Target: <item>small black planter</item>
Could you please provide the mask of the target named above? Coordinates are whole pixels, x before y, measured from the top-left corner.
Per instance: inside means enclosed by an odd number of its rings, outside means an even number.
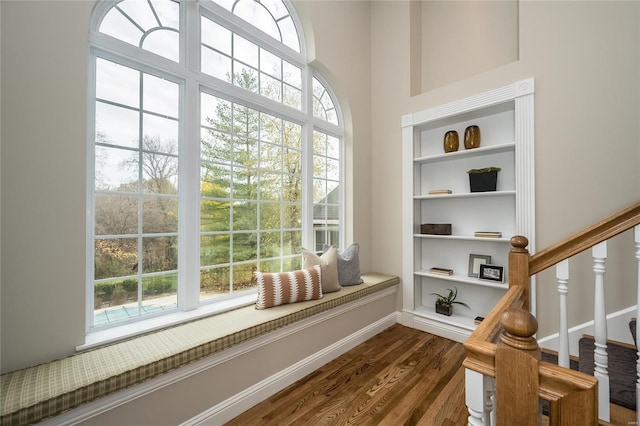
[[[469,173],[470,191],[473,192],[479,192],[496,191],[497,175],[498,171],[488,171],[490,172],[474,173]]]
[[[452,314],[453,308],[452,304],[447,306],[436,303],[435,305],[436,311],[437,313],[449,316],[453,315]]]

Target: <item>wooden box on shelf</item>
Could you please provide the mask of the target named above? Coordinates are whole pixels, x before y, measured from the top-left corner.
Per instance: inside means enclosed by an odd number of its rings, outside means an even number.
[[[421,224],[421,234],[442,235],[451,235],[451,224],[436,224],[428,223],[426,224]]]

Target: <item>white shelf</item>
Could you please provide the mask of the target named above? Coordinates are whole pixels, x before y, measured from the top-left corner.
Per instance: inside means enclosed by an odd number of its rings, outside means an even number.
[[[461,315],[455,313],[450,316],[439,314],[435,312],[435,307],[419,306],[414,310],[414,314],[417,316],[429,319],[458,327],[467,330],[471,331],[475,330],[476,326],[473,318]],[[454,312],[458,309],[468,310],[465,307],[454,307]]]
[[[476,192],[465,192],[448,194],[428,195],[415,195],[413,200],[437,200],[448,199],[471,198],[485,198],[490,197],[513,196],[517,195],[515,190],[507,190],[505,191],[498,191]]]
[[[503,144],[476,148],[472,149],[465,149],[453,152],[427,156],[414,158],[414,163],[418,164],[422,164],[467,158],[472,157],[477,157],[485,155],[491,155],[504,152],[515,151],[515,142]]]
[[[475,327],[474,316],[486,316],[508,289],[508,283],[474,278],[467,275],[469,257],[473,254],[490,257],[492,264],[503,266],[504,280],[508,278],[508,256],[512,235],[530,236],[529,248],[535,250],[533,218],[534,210],[533,83],[530,79],[402,117],[403,159],[403,323],[462,342]],[[466,150],[461,137],[459,151],[443,153],[443,135],[451,129],[462,136],[470,125],[478,125],[482,134],[481,147]],[[497,191],[471,193],[469,189],[468,169],[495,167],[501,168],[496,185]],[[471,310],[455,304],[453,316],[437,314],[434,305],[436,297],[432,295],[456,286],[460,300],[470,305]],[[453,235],[420,234],[420,225],[427,223],[451,223]],[[477,231],[499,231],[504,235],[500,238],[475,237]],[[429,273],[431,267],[449,268],[458,273],[446,275]],[[428,194],[428,190],[451,189],[451,194]]]
[[[427,270],[418,270],[413,273],[418,276],[427,277],[441,280],[467,284],[487,287],[508,290],[508,283],[495,282],[487,280],[483,280],[476,278],[471,277],[462,274],[444,275],[431,273]]]
[[[477,237],[469,235],[443,235],[421,234],[414,234],[414,238],[436,239],[453,240],[474,241],[491,242],[506,243],[510,243],[511,237],[494,238],[482,237]]]

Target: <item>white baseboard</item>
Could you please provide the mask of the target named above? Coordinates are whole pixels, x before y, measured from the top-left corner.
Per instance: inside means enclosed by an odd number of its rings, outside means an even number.
[[[607,315],[607,338],[611,340],[627,343],[633,345],[633,341],[629,326],[630,319],[637,316],[637,310],[636,305]],[[580,338],[585,334],[594,336],[594,321],[592,320],[573,327],[569,328],[569,353],[573,356],[578,356],[578,343]],[[557,351],[559,343],[559,333],[555,333],[538,339],[538,344],[543,348]]]
[[[417,316],[414,316],[412,327],[417,329],[423,331],[439,336],[461,343],[464,343],[471,334],[471,331],[451,324],[430,320],[430,319]]]
[[[400,321],[400,314],[396,312],[387,316],[349,336],[271,376],[201,413],[182,424],[182,426],[213,426],[222,425],[260,402],[322,366],[361,343]]]

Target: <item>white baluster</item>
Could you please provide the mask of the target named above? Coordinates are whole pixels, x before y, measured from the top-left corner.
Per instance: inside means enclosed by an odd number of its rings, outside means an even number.
[[[558,365],[562,367],[568,368],[570,367],[569,358],[569,338],[567,312],[567,301],[569,273],[569,261],[567,259],[556,264],[556,277],[558,284],[557,289],[560,299],[560,326],[559,335],[558,358]]]
[[[604,288],[604,274],[606,270],[605,265],[607,254],[607,243],[605,241],[592,247],[592,254],[594,263],[593,268],[595,276],[595,300],[594,313],[595,343],[594,358],[595,368],[594,375],[598,380],[598,410],[600,419],[609,422],[610,418],[609,405],[609,385],[608,366],[607,343],[607,331]]]
[[[490,379],[479,373],[469,369],[465,369],[466,404],[469,412],[468,423],[469,426],[482,426],[491,424],[486,412],[489,407],[493,407],[492,402],[487,402],[487,398],[492,394],[488,391],[493,389]]]
[[[495,381],[492,377],[484,376],[485,387],[486,393],[484,417],[485,424],[496,426],[496,417],[494,409],[495,399]]]
[[[638,263],[637,301],[636,310],[636,319],[640,318],[640,225],[634,227],[635,253],[635,257]],[[637,424],[640,425],[640,350],[638,354],[636,370],[637,377],[636,384],[636,402]],[[640,342],[640,329],[638,328],[636,322],[636,342]]]

